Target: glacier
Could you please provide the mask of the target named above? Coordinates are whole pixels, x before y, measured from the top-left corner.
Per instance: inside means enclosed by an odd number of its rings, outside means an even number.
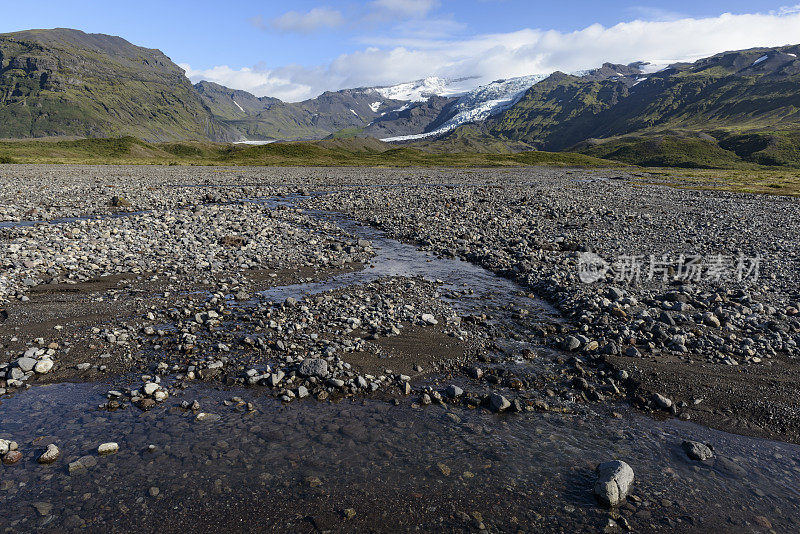
[[[430,132],[380,139],[386,142],[408,141],[441,135],[450,131],[463,124],[480,121],[505,110],[516,104],[529,88],[546,78],[550,74],[537,74],[503,80],[498,80],[471,90],[459,98],[454,105],[455,114],[448,120],[436,129]]]

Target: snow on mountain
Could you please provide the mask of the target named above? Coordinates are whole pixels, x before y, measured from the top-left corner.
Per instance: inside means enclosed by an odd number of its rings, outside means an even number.
[[[752,65],[754,66],[770,58],[769,57],[768,55],[763,55],[754,61]]]
[[[495,81],[472,90],[460,97],[454,105],[455,115],[435,130],[430,132],[405,136],[401,136],[382,139],[387,142],[412,140],[441,135],[450,131],[465,123],[480,121],[505,110],[514,105],[530,87],[549,76],[545,74],[534,75]]]
[[[452,80],[438,77],[429,77],[424,79],[392,86],[374,88],[383,98],[397,100],[417,102],[425,101],[432,96],[455,96],[463,93],[474,87],[475,83],[475,78],[465,78]]]
[[[378,110],[382,104],[383,103],[379,101],[375,101],[377,102],[374,102],[369,106],[373,113],[377,113]]]

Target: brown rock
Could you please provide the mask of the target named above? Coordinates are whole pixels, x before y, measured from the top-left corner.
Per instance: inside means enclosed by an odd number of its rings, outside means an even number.
[[[14,450],[16,451],[11,451],[6,454],[3,458],[3,464],[8,465],[13,465],[19,462],[22,458],[22,454],[18,451]]]

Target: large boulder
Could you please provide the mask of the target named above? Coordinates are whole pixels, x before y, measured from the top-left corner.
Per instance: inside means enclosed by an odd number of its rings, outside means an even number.
[[[634,473],[631,467],[625,462],[618,460],[602,463],[596,469],[598,478],[594,488],[594,493],[600,502],[605,505],[611,507],[615,507],[625,500],[634,479]]]

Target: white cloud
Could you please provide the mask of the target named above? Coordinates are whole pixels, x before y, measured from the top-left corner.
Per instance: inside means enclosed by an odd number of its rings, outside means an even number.
[[[637,61],[691,60],[728,50],[797,43],[800,39],[800,11],[781,13],[733,15],[725,14],[713,18],[658,21],[633,21],[606,27],[596,24],[578,31],[566,32],[525,29],[510,33],[479,35],[464,39],[412,37],[396,39],[372,39],[363,50],[339,56],[329,64],[313,67],[290,66],[268,69],[263,67],[235,70],[224,66],[204,71],[193,71],[189,65],[184,66],[193,81],[203,78],[260,95],[269,95],[292,101],[316,96],[323,91],[350,87],[386,85],[433,76],[456,78],[477,75],[481,82],[558,70],[571,71],[595,67],[605,62],[626,63]]]
[[[284,32],[309,33],[323,29],[329,29],[341,26],[344,22],[344,16],[338,11],[322,7],[317,7],[305,13],[294,11],[289,11],[278,17],[271,20],[269,25],[274,29]],[[263,21],[259,16],[252,20],[259,26],[263,26]]]
[[[771,11],[770,14],[784,15],[800,13],[800,3],[792,6],[783,6],[778,9],[779,10]]]
[[[370,4],[376,10],[407,17],[421,17],[426,15],[433,9],[439,5],[439,0],[375,0]]]

